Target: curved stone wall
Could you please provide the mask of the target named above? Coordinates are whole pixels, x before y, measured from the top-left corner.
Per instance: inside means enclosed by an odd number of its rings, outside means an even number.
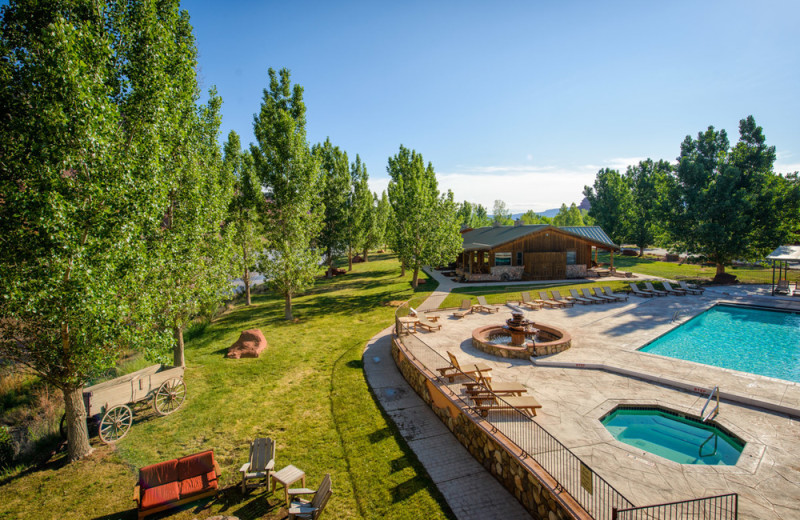
[[[475,348],[491,355],[506,358],[513,358],[526,359],[532,356],[540,356],[554,354],[568,349],[571,345],[571,335],[567,332],[556,327],[537,323],[533,326],[538,329],[540,337],[544,337],[549,341],[537,342],[533,345],[524,346],[513,346],[497,344],[491,341],[492,334],[508,332],[500,325],[492,325],[476,328],[472,334],[472,343]]]

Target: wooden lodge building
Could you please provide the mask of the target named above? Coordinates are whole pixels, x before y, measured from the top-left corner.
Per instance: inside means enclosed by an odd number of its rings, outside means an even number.
[[[516,225],[512,226],[495,226],[462,230],[463,250],[457,262],[457,274],[468,281],[549,280],[586,277],[592,268],[592,247],[595,251],[595,264],[597,249],[611,251],[611,267],[613,272],[613,253],[620,249],[599,226],[581,226],[559,227],[548,225]]]

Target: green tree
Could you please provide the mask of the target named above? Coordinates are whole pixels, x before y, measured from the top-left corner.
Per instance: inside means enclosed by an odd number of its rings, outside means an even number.
[[[553,225],[560,226],[583,226],[584,224],[581,212],[575,203],[572,203],[570,207],[567,207],[566,204],[562,204],[558,214],[552,220]]]
[[[252,156],[249,151],[242,152],[240,139],[236,132],[231,131],[224,145],[223,166],[235,180],[233,196],[229,208],[226,232],[232,234],[232,242],[236,253],[233,258],[234,271],[242,274],[246,301],[246,305],[251,306],[251,275],[256,266],[256,259],[261,250],[261,236],[262,232],[258,218],[259,210],[265,203],[257,181],[254,177]]]
[[[58,4],[18,0],[3,7],[0,25],[0,112],[0,276],[3,297],[0,306],[0,347],[3,356],[29,366],[64,394],[69,460],[79,459],[91,453],[81,388],[91,378],[113,366],[123,348],[137,346],[156,354],[166,351],[173,339],[156,325],[158,287],[145,284],[158,261],[143,238],[164,218],[175,173],[170,166],[175,151],[172,133],[180,130],[184,113],[172,100],[195,88],[194,47],[188,17],[174,0],[153,5],[124,0],[107,5],[82,0]]]
[[[352,270],[352,264],[353,252],[362,251],[364,261],[368,260],[368,253],[373,224],[373,196],[368,183],[369,178],[366,166],[357,154],[356,161],[351,165],[350,176],[350,195],[348,203],[349,213],[348,238],[348,250],[349,270]]]
[[[390,176],[388,195],[393,211],[392,232],[393,242],[392,247],[399,257],[403,269],[409,267],[413,269],[412,287],[417,288],[419,270],[422,265],[438,265],[452,261],[461,249],[461,239],[457,212],[451,193],[440,198],[437,182],[432,164],[425,165],[422,155],[401,145],[398,154],[389,158],[387,170]]]
[[[348,200],[350,192],[350,181],[349,164],[347,153],[343,151],[337,146],[333,146],[328,137],[324,143],[315,145],[312,150],[321,168],[321,192],[320,197],[324,208],[321,233],[317,239],[317,245],[324,251],[325,263],[328,267],[327,278],[331,278],[334,260],[338,256],[348,243],[350,225]]]
[[[689,136],[683,141],[674,180],[669,207],[671,211],[668,222],[670,236],[676,248],[706,257],[717,265],[717,280],[725,280],[725,266],[737,258],[758,259],[788,237],[788,228],[796,227],[798,216],[798,196],[792,180],[778,177],[771,171],[776,156],[774,147],[766,147],[764,133],[751,116],[740,121],[740,140],[731,150],[725,130],[717,131],[711,126],[694,139]],[[775,224],[774,215],[787,215],[789,224]]]
[[[627,240],[628,224],[632,208],[632,198],[628,180],[616,170],[606,168],[598,171],[593,187],[585,186],[583,193],[592,205],[588,214],[595,220],[596,224],[602,228],[615,243],[622,243]]]
[[[480,204],[477,204],[474,209],[474,215],[473,226],[474,228],[485,227],[491,224],[492,220],[489,218],[488,213],[485,207]]]
[[[383,191],[380,198],[375,197],[376,201],[375,208],[375,225],[373,229],[376,237],[375,242],[377,247],[384,247],[387,242],[388,225],[391,219],[392,211],[386,191]]]
[[[289,69],[281,69],[279,73],[269,68],[269,88],[264,90],[260,112],[255,116],[254,129],[258,144],[251,147],[256,172],[261,184],[270,194],[270,199],[262,213],[267,251],[258,262],[259,269],[267,278],[271,287],[285,298],[285,319],[293,320],[292,297],[312,285],[320,262],[319,253],[311,246],[321,230],[323,208],[316,189],[320,178],[319,167],[307,144],[305,126],[305,107],[302,87],[298,85],[291,86]]]
[[[513,225],[513,221],[511,218],[511,214],[507,207],[505,202],[501,200],[495,200],[493,210],[493,222],[502,225]]]
[[[624,179],[626,184],[630,190],[629,210],[626,214],[626,238],[639,247],[641,256],[643,256],[645,247],[653,243],[661,231],[661,209],[666,202],[668,178],[672,170],[672,164],[662,160],[655,162],[650,158],[634,166],[628,166]]]
[[[550,220],[540,215],[539,215],[532,210],[528,210],[520,218],[523,224],[527,225],[544,224],[548,224]]]

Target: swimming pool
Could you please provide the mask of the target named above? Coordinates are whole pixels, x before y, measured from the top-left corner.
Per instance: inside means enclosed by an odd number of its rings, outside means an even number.
[[[644,352],[796,382],[800,382],[800,314],[750,307],[718,304],[639,349]]]
[[[743,441],[723,431],[714,424],[706,423],[660,408],[618,407],[601,420],[606,429],[619,441],[681,464],[712,465],[735,465],[744,447]]]

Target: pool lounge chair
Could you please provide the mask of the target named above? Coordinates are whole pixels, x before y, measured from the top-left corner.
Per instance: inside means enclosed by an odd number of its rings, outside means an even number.
[[[478,304],[474,307],[478,310],[484,310],[489,313],[494,313],[499,312],[499,307],[495,306],[490,306],[486,301],[485,296],[477,296]]]
[[[584,288],[583,287],[582,292],[585,297],[592,297],[597,298],[604,303],[613,303],[617,301],[617,299],[603,294],[601,289],[597,286],[594,290],[594,295],[591,290],[592,289]]]
[[[451,352],[447,351],[447,354],[451,362],[451,366],[435,369],[440,373],[441,377],[447,378],[449,382],[453,382],[455,377],[462,374],[468,377],[478,373],[489,372],[493,369],[487,365],[482,363],[460,365],[456,357]],[[485,374],[481,374],[486,380],[491,380],[491,377]]]
[[[571,296],[567,296],[566,299],[570,301],[580,303],[583,305],[594,304],[598,302],[580,297],[575,289],[571,289]],[[561,299],[560,291],[554,290],[552,292],[554,299],[559,300]]]
[[[553,301],[559,302],[567,306],[574,306],[575,302],[573,299],[563,298],[558,290],[552,290],[551,293]]]
[[[490,411],[511,410],[515,409],[531,417],[536,416],[536,410],[543,407],[533,396],[526,395],[520,396],[507,396],[501,397],[486,394],[484,395],[477,395],[472,397],[475,406],[480,412],[483,417],[487,417]]]
[[[610,287],[610,286],[603,286],[604,294],[610,297],[616,298],[618,302],[619,301],[626,301],[628,300],[628,296],[620,293],[614,293]],[[600,292],[599,287],[596,291]]]
[[[462,299],[461,307],[456,311],[452,312],[452,316],[459,319],[464,317],[472,312],[472,305],[470,299]]]
[[[684,290],[690,294],[696,294],[698,295],[703,293],[705,289],[701,288],[697,286],[692,286],[688,285],[686,281],[680,281],[679,284],[680,288]]]
[[[492,382],[484,378],[483,374],[479,370],[477,381],[464,383],[466,393],[471,396],[487,394],[492,393],[496,395],[521,395],[527,392],[527,388],[521,384],[516,382]]]
[[[656,294],[640,289],[636,283],[630,283],[629,285],[631,289],[632,294],[636,296],[648,298],[654,297]]]
[[[540,301],[545,305],[551,308],[560,308],[569,306],[573,306],[571,302],[560,302],[552,299],[548,296],[546,291],[539,291]],[[569,303],[569,305],[566,304]]]
[[[429,331],[433,332],[435,330],[441,330],[442,324],[436,323],[427,316],[424,312],[418,311],[417,316],[418,320],[416,324],[417,327],[422,327]]]
[[[532,310],[539,310],[544,306],[544,302],[539,301],[531,299],[529,292],[522,292],[521,295],[522,300],[520,304]]]
[[[657,296],[666,296],[669,294],[665,291],[655,289],[651,282],[644,282],[646,290],[651,292]]]
[[[679,296],[684,296],[688,293],[682,289],[677,289],[672,287],[670,283],[671,282],[666,281],[662,282],[664,288],[669,294],[673,294]]]

